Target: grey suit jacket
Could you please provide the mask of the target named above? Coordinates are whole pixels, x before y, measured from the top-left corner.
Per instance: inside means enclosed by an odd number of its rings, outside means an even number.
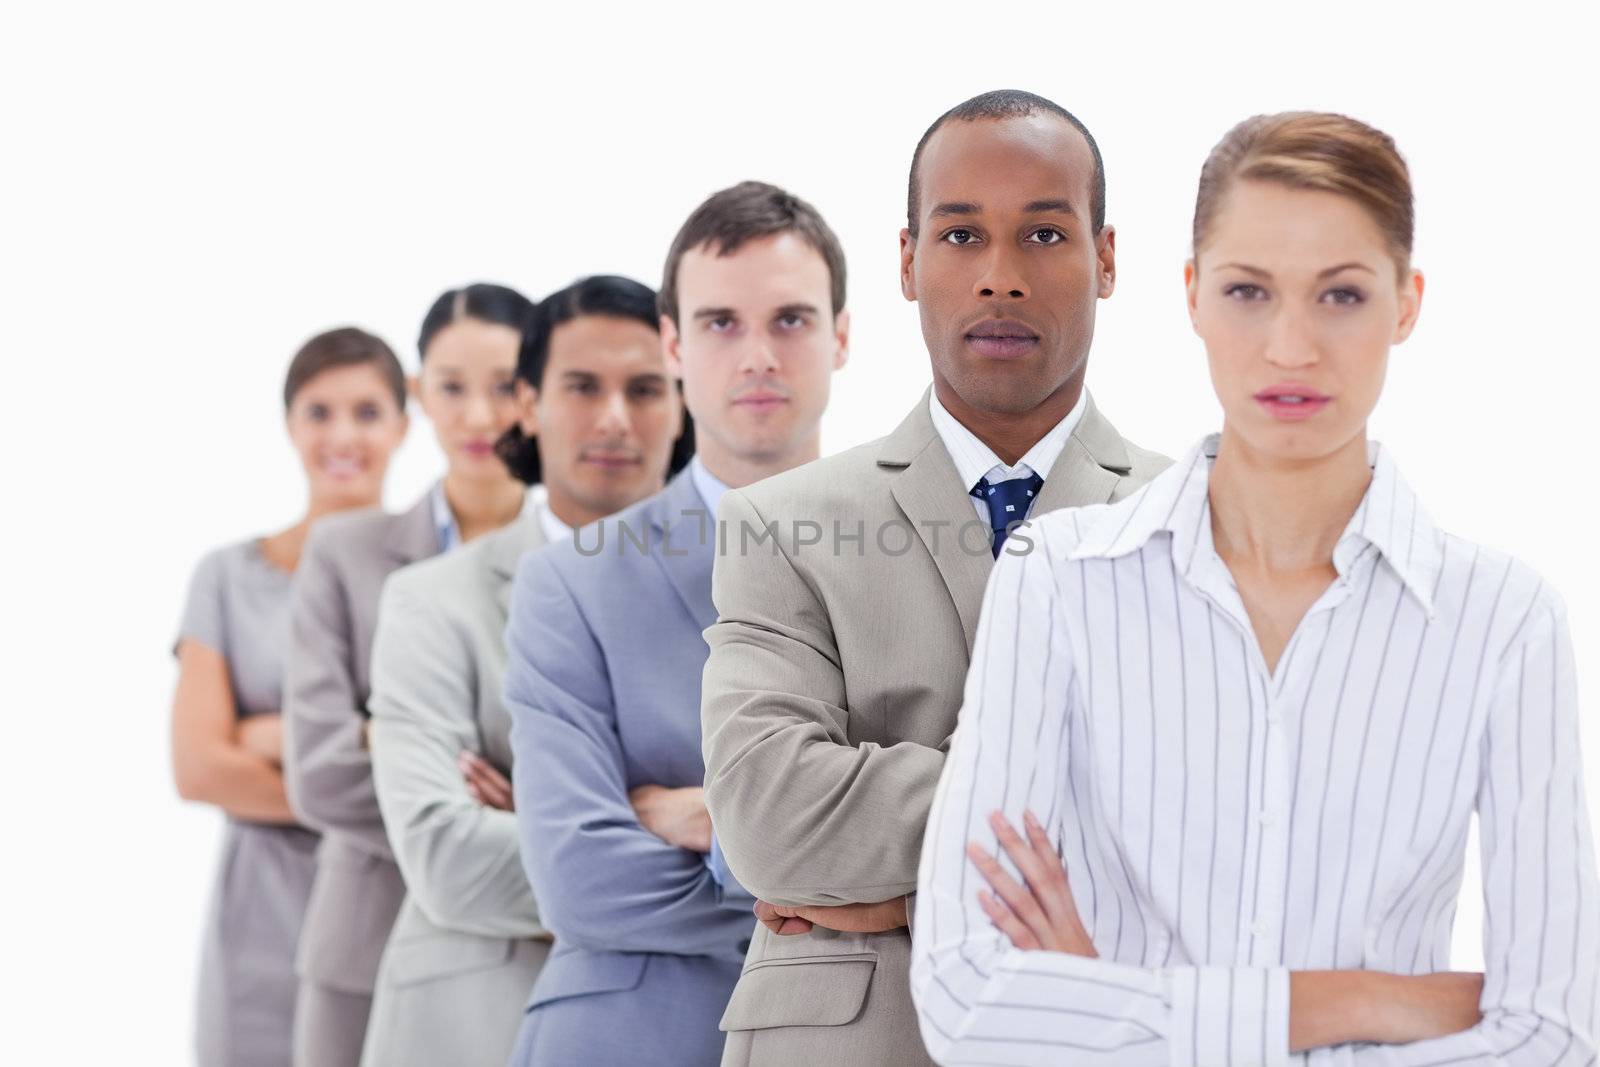
[[[723,1041],[716,1024],[735,982],[754,924],[747,900],[724,904],[701,854],[668,845],[638,824],[628,792],[637,785],[699,786],[703,779],[699,715],[701,669],[707,652],[701,630],[711,622],[712,520],[686,469],[658,495],[576,533],[573,539],[524,558],[517,578],[507,636],[506,704],[512,718],[513,777],[524,862],[556,945],[531,998],[515,1065],[709,1064],[718,1062]]]
[[[714,590],[719,620],[709,629],[703,703],[708,805],[731,870],[757,896],[777,904],[822,905],[879,901],[914,892],[924,825],[961,704],[965,674],[992,559],[986,530],[929,415],[926,396],[889,437],[727,494],[719,510],[725,541],[716,562]],[[852,935],[823,930],[782,938],[759,928],[742,977],[722,1023],[729,1032],[727,1064],[825,1062],[836,1064],[926,1063],[908,990],[909,932]],[[1169,461],[1124,442],[1091,401],[1043,485],[1033,513],[1121,498],[1152,477]],[[791,531],[808,520],[827,532],[821,544],[805,545]],[[759,531],[776,522],[776,544],[757,546],[743,530]],[[1025,549],[1022,529],[1005,550]]]
[[[372,779],[369,753],[362,740],[371,685],[369,661],[382,584],[392,571],[440,551],[427,496],[398,515],[375,510],[331,516],[318,522],[308,538],[293,582],[290,650],[285,681],[285,785],[290,804],[300,821],[324,834],[297,959],[298,972],[312,983],[344,993],[371,993],[379,960],[405,890],[387,841]]]
[[[440,1065],[503,1067],[511,1052],[522,1011],[549,946],[519,854],[516,817],[508,812],[482,806],[468,793],[457,762],[460,751],[474,751],[509,775],[511,766],[510,724],[501,699],[505,660],[504,627],[517,559],[546,543],[538,513],[444,555],[417,563],[392,574],[384,586],[373,648],[369,738],[377,797],[407,892],[380,965],[363,1058],[372,1067],[433,1067]]]

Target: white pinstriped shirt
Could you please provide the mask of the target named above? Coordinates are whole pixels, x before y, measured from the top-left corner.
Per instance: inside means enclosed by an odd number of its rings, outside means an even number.
[[[958,727],[927,827],[917,895],[912,985],[928,1049],[943,1064],[1118,1064],[1572,1065],[1595,1064],[1600,898],[1580,765],[1572,654],[1561,599],[1523,564],[1438,531],[1381,448],[1372,445],[1373,480],[1333,554],[1338,578],[1301,621],[1273,673],[1267,672],[1235,585],[1212,545],[1208,481],[1215,436],[1138,492],[1115,504],[1055,512],[1032,521],[1033,552],[1002,555],[990,579]],[[1354,968],[1417,974],[1445,969],[1471,816],[1479,816],[1484,876],[1486,977],[1483,1024],[1457,1035],[1403,1046],[1349,1045],[1293,1056],[1288,1053],[1289,970]],[[1079,910],[1101,958],[1014,949],[976,903],[983,880],[963,853],[969,839],[996,849],[985,817],[999,809],[1020,829],[1023,809],[1036,813],[1062,852]]]

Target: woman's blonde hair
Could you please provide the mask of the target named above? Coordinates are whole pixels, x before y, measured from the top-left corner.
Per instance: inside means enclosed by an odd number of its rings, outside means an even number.
[[[1251,117],[1234,126],[1211,151],[1201,171],[1193,224],[1193,249],[1196,256],[1204,246],[1229,188],[1238,180],[1264,181],[1296,189],[1331,192],[1352,199],[1368,213],[1385,237],[1401,277],[1408,273],[1413,241],[1414,219],[1413,193],[1408,168],[1390,135],[1342,114],[1319,112],[1285,112]]]

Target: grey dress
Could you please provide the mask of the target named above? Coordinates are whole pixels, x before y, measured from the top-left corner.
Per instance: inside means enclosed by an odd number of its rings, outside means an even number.
[[[230,817],[202,945],[197,1022],[197,1056],[200,1067],[285,1067],[290,1063],[292,1022],[297,986],[294,964],[296,946],[314,874],[317,834],[301,827],[248,822]],[[290,575],[267,561],[257,540],[251,540],[216,549],[201,560],[192,579],[179,636],[216,650],[225,658],[237,714],[241,717],[280,711],[284,656],[288,641]]]

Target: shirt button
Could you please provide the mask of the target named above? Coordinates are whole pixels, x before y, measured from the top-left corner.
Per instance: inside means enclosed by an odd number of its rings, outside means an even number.
[[[1259,816],[1260,824],[1265,828],[1272,828],[1277,824],[1278,820],[1275,814],[1269,811],[1262,811]]]
[[[1271,924],[1265,920],[1257,920],[1252,927],[1253,934],[1259,937],[1263,937],[1269,934],[1271,930]]]
[[[1268,725],[1274,728],[1282,727],[1283,718],[1280,713],[1274,711],[1268,713],[1267,718]]]

